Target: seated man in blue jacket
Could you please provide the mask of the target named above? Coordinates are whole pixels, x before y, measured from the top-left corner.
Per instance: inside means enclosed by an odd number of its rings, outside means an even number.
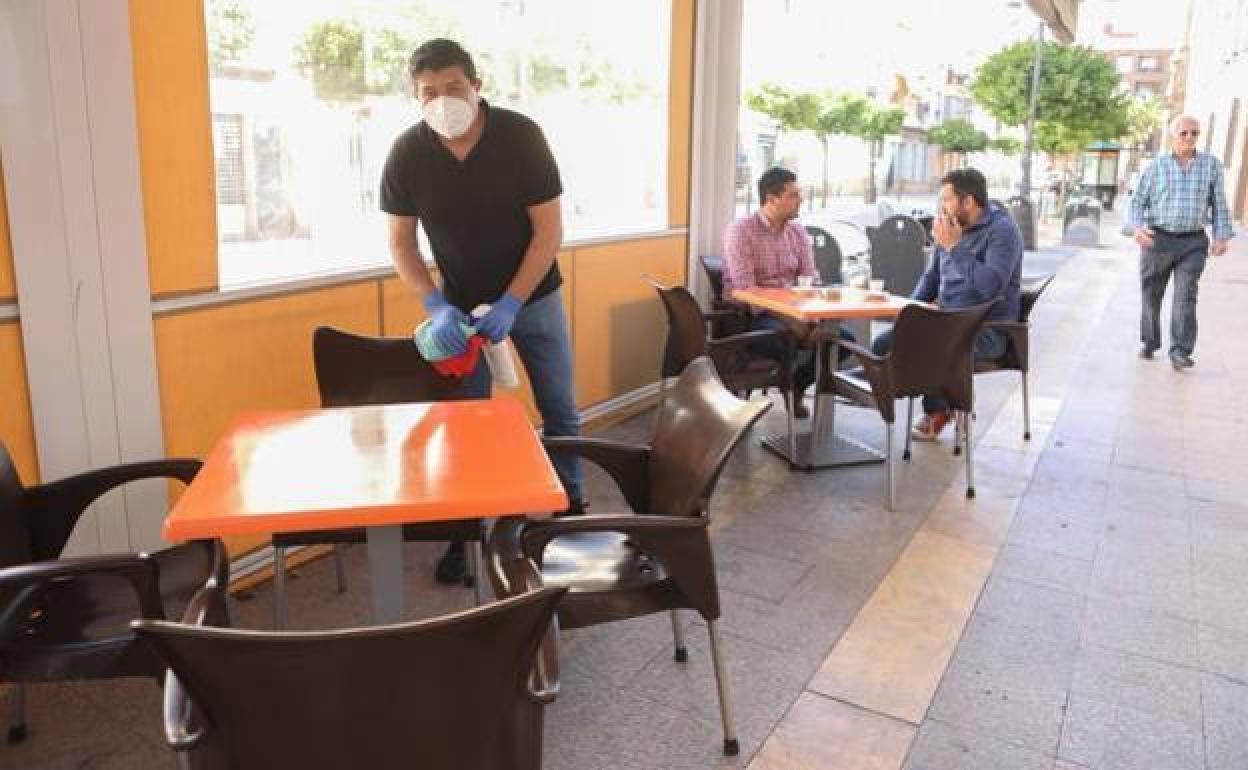
[[[941,179],[940,208],[933,225],[934,255],[911,295],[914,299],[934,303],[943,308],[963,308],[997,300],[988,315],[989,320],[1016,320],[1020,313],[1020,286],[1023,249],[1021,233],[1006,211],[998,204],[988,202],[986,179],[978,170],[967,168],[950,171]],[[952,417],[948,404],[938,398],[926,396],[923,400],[924,415],[913,427],[912,435],[917,440],[935,441]],[[974,343],[977,359],[990,360],[1004,356],[1007,343],[1003,333],[985,328],[979,332]],[[881,356],[891,348],[891,331],[875,339],[872,350]]]

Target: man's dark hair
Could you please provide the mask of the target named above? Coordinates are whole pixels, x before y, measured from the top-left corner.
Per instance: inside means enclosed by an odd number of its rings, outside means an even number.
[[[981,208],[987,208],[988,199],[986,179],[980,171],[972,168],[950,170],[941,179],[941,185],[947,184],[951,185],[958,196],[970,195]]]
[[[458,66],[469,79],[474,81],[478,79],[474,63],[469,53],[455,41],[443,38],[427,40],[413,51],[409,61],[409,75],[413,78],[426,71],[438,71],[449,67]]]
[[[759,179],[758,184],[759,201],[760,205],[765,203],[769,194],[777,196],[781,195],[786,185],[797,180],[797,176],[792,172],[782,167],[774,167],[764,172]]]

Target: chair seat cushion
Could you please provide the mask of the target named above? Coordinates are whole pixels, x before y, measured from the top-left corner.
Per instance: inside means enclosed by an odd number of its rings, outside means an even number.
[[[0,649],[0,674],[18,679],[36,680],[105,675],[102,669],[111,671],[110,675],[158,675],[163,668],[145,649],[138,649],[128,624],[141,616],[137,597],[130,584],[120,577],[104,574],[93,574],[82,577],[48,582],[40,590],[17,638],[3,641],[8,650]],[[208,579],[211,569],[207,548],[189,542],[152,554],[159,565],[159,588],[166,619],[180,620],[190,600]]]
[[[568,587],[570,593],[630,590],[667,579],[662,565],[634,546],[625,534],[613,532],[590,532],[570,534],[555,538],[545,549],[541,571],[543,582],[548,585]]]

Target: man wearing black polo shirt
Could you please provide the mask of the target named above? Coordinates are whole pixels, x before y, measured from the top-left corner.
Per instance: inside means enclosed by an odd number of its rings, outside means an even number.
[[[393,144],[381,179],[380,206],[389,216],[389,245],[399,275],[418,295],[431,318],[433,335],[440,347],[455,354],[465,351],[468,343],[460,324],[469,323],[494,343],[510,337],[528,373],[546,436],[570,436],[579,434],[579,417],[574,402],[571,352],[560,288],[562,279],[554,257],[562,241],[561,184],[558,168],[538,125],[519,113],[488,105],[479,95],[481,83],[470,55],[454,41],[436,38],[423,44],[413,52],[408,69],[424,119],[401,134]],[[570,499],[572,513],[583,509],[579,468],[574,458],[556,455],[552,460]],[[457,582],[464,574],[463,543],[453,543],[438,565],[439,582]],[[441,279],[441,288],[434,282],[417,244],[417,223],[423,223]],[[465,383],[477,396],[489,396],[490,374],[484,358]],[[489,313],[473,323],[467,314],[480,304],[491,305]]]

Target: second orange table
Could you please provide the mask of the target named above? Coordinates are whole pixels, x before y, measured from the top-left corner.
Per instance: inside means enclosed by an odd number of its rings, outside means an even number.
[[[551,464],[519,402],[506,398],[486,400],[250,413],[239,417],[228,429],[165,521],[164,536],[171,541],[253,534],[367,527],[374,621],[382,624],[402,619],[402,524],[548,513],[567,508],[567,498]]]
[[[804,322],[818,325],[835,346],[839,338],[835,323],[847,319],[893,319],[913,300],[893,295],[869,293],[861,289],[779,288],[753,288],[733,291],[733,298],[759,309]],[[818,392],[819,375],[826,364],[822,361],[823,344],[815,344],[816,387],[813,425],[810,432],[790,437],[778,434],[767,434],[763,439],[764,446],[788,460],[791,466],[807,470],[884,461],[880,453],[854,440],[835,433],[835,397]],[[831,366],[839,359],[834,347]]]

